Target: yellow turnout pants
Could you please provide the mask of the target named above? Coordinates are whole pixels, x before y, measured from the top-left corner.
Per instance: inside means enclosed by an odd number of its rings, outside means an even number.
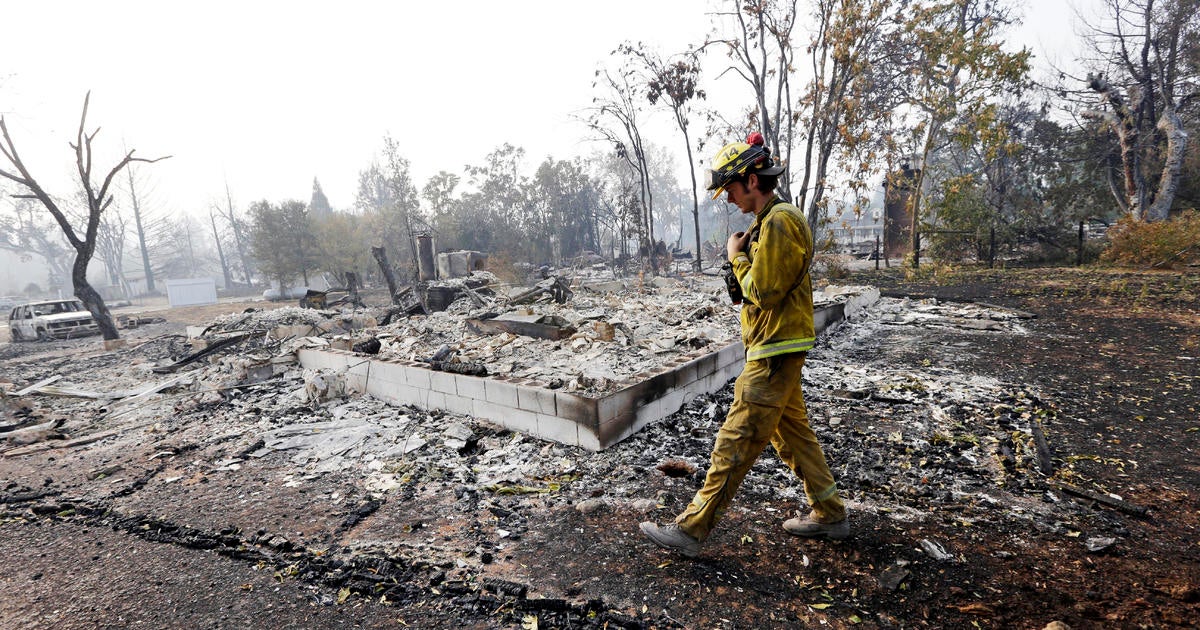
[[[837,492],[836,485],[822,450],[809,424],[801,386],[801,376],[806,353],[791,353],[748,362],[735,384],[735,397],[723,425],[718,432],[705,482],[686,509],[675,520],[682,530],[701,541],[706,539],[729,504],[746,474],[768,443],[772,444],[781,458],[803,482],[814,520],[825,524],[845,519],[845,507]]]

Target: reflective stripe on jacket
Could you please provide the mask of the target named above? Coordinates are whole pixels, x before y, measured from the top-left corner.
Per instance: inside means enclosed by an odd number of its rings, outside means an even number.
[[[812,237],[805,217],[795,206],[773,197],[757,216],[755,226],[759,232],[758,241],[751,243],[749,255],[736,257],[732,264],[741,286],[744,298],[740,320],[747,361],[756,360],[788,353],[808,351],[815,343],[811,278],[809,273],[813,256]]]

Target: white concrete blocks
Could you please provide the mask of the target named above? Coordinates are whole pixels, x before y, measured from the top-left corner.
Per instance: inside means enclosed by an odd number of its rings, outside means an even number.
[[[485,384],[485,397],[487,401],[508,408],[519,408],[518,395],[518,389],[516,385],[506,380],[505,377],[494,377],[483,379]]]
[[[457,382],[454,374],[437,371],[430,372],[431,389],[444,394],[457,395]]]
[[[645,426],[679,410],[686,401],[698,395],[721,388],[740,371],[744,353],[739,342],[706,355],[697,352],[681,357],[653,373],[639,374],[622,389],[599,398],[590,398],[569,392],[550,390],[535,381],[510,379],[506,377],[478,377],[434,371],[419,363],[387,361],[369,358],[346,351],[305,349],[300,351],[300,362],[305,368],[343,370],[349,391],[368,393],[381,399],[479,417],[507,428],[544,439],[594,450],[605,448],[635,433]]]
[[[454,376],[456,387],[456,392],[458,396],[465,398],[476,400],[486,400],[485,385],[485,379],[471,376],[457,374]]]
[[[555,392],[540,387],[533,381],[526,381],[516,388],[518,402],[517,406],[523,410],[532,411],[539,414],[553,416],[557,415]]]

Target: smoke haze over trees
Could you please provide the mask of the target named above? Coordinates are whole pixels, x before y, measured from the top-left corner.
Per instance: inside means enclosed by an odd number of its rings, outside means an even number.
[[[788,166],[780,190],[802,208],[818,236],[832,231],[844,217],[876,210],[884,183],[906,165],[915,172],[911,233],[927,235],[923,247],[938,258],[983,260],[1034,243],[1063,260],[1077,254],[1075,233],[1085,222],[1160,222],[1195,204],[1200,166],[1195,145],[1198,13],[1190,0],[1098,0],[1105,11],[1083,15],[1085,52],[1049,82],[1035,75],[1031,51],[1009,43],[1021,20],[1018,4],[1007,0],[715,0],[698,6],[711,33],[672,50],[616,37],[610,55],[579,74],[593,83],[592,99],[569,112],[581,142],[579,155],[531,155],[518,136],[449,168],[429,165],[428,146],[406,141],[406,135],[380,129],[374,155],[362,154],[352,203],[339,203],[325,192],[326,173],[296,173],[295,196],[238,204],[227,187],[182,208],[153,203],[153,171],[128,172],[115,205],[97,218],[94,245],[102,285],[149,289],[166,278],[212,275],[224,285],[298,281],[314,273],[374,275],[369,247],[383,246],[404,281],[416,278],[415,235],[430,235],[439,250],[475,248],[514,262],[563,264],[589,253],[655,270],[667,249],[695,255],[697,268],[720,262],[703,256],[747,223],[722,200],[709,200],[693,177],[704,172],[714,148],[762,130],[774,155]],[[49,286],[73,276],[61,227],[25,198],[10,176],[0,208],[0,247],[48,263],[47,276],[30,279]],[[451,126],[442,130],[444,145],[460,143]],[[76,191],[65,191],[56,201],[72,200]]]

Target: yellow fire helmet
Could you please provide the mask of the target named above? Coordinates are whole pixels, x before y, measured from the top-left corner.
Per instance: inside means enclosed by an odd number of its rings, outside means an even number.
[[[707,174],[706,189],[714,192],[711,199],[717,199],[728,184],[747,174],[777,175],[783,172],[784,166],[775,164],[770,155],[770,151],[765,146],[765,140],[760,132],[754,132],[749,135],[746,142],[737,142],[728,144],[721,148],[712,160],[711,167]]]

